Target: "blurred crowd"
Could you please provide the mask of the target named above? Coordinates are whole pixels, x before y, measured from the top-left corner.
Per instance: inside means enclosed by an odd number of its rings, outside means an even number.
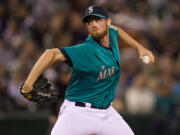
[[[100,4],[105,6],[109,11],[113,24],[119,26],[130,34],[134,38],[146,47],[152,51],[156,59],[155,64],[151,65],[147,65],[142,63],[138,56],[138,52],[124,43],[120,41],[121,73],[120,81],[117,88],[116,97],[113,104],[116,109],[121,112],[136,114],[156,114],[158,119],[174,120],[180,113],[180,52],[180,1],[178,0],[92,0],[1,0],[0,3],[0,112],[14,112],[25,109],[35,112],[36,108],[32,104],[23,99],[19,92],[20,84],[25,80],[33,65],[46,48],[56,48],[75,45],[84,41],[88,34],[86,28],[82,22],[82,18],[85,8],[94,4]],[[71,72],[70,68],[64,63],[57,62],[51,67],[45,73],[55,89],[61,90],[63,94],[70,78]],[[63,101],[63,95],[61,101]]]

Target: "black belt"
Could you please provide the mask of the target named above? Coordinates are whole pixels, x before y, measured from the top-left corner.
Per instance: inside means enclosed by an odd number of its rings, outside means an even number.
[[[79,102],[75,102],[75,106],[83,107],[87,107],[86,104],[87,103]],[[91,104],[90,107],[90,108],[99,109],[106,109],[111,105],[109,105],[106,107],[98,107]]]

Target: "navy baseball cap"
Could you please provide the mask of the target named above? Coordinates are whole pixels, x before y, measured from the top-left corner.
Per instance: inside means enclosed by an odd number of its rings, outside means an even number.
[[[85,11],[85,14],[82,20],[83,20],[84,23],[86,23],[89,16],[96,16],[102,18],[108,18],[109,17],[108,12],[103,6],[95,5],[93,6],[88,7]]]

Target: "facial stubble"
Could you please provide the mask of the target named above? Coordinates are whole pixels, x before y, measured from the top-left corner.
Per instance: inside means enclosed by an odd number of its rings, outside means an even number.
[[[100,33],[91,33],[92,37],[96,40],[98,41],[102,38],[104,38],[104,35],[105,37],[108,32],[108,26],[106,22],[106,26],[105,30],[104,30]]]

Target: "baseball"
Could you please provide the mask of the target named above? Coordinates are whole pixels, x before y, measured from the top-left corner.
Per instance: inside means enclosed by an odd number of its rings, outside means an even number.
[[[143,62],[146,64],[149,64],[150,60],[149,56],[145,55],[143,58]]]

